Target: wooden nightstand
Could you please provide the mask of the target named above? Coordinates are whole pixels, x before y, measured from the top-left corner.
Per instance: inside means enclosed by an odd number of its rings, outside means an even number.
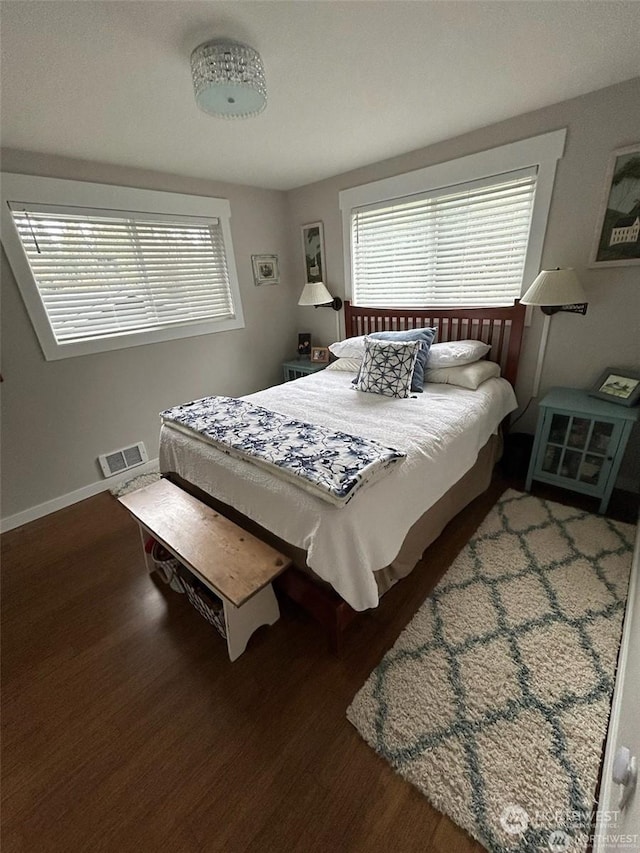
[[[283,363],[283,367],[284,381],[290,381],[301,377],[310,374],[317,372],[327,367],[326,363],[321,364],[312,362],[308,359],[300,360],[296,359]]]
[[[605,513],[633,424],[639,419],[639,408],[627,408],[590,396],[587,391],[567,388],[553,388],[540,402],[540,411],[525,490],[530,491],[532,480],[541,481],[600,498],[599,513]]]

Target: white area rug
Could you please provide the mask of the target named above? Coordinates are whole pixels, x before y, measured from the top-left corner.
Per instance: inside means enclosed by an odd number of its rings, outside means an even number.
[[[605,738],[632,556],[634,527],[510,490],[498,502],[353,701],[346,714],[365,740],[439,809],[494,853],[548,850],[555,839],[568,845],[550,849],[586,850],[602,747]]]

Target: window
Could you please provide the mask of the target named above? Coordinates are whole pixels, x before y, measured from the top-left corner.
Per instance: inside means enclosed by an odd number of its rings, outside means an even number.
[[[345,265],[353,303],[373,307],[472,307],[510,305],[520,297],[524,281],[530,283],[538,271],[556,161],[563,151],[564,130],[339,193],[348,254]]]
[[[353,210],[351,235],[354,303],[373,307],[389,305],[390,296],[395,305],[406,307],[434,306],[441,307],[466,305],[487,306],[511,304],[520,294],[534,198],[536,169],[442,190]]]
[[[243,323],[228,226],[228,202],[222,200],[7,175],[2,188],[12,228],[4,231],[7,251],[46,358],[57,358],[240,327]],[[65,198],[66,205],[33,201],[33,197]],[[94,198],[96,206],[83,206],[81,196]],[[130,208],[115,208],[120,201]]]

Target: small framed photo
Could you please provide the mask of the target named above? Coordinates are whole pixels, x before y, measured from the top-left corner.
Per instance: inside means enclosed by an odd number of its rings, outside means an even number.
[[[607,267],[640,264],[640,143],[612,152],[607,169],[604,190],[599,212],[590,259],[590,267]]]
[[[311,352],[311,363],[325,364],[329,362],[329,349],[326,347],[312,347]]]
[[[640,373],[622,368],[607,368],[589,394],[595,397],[628,407],[635,405],[640,397]]]
[[[298,333],[298,358],[309,358],[311,353],[311,334],[306,332]]]
[[[302,226],[302,238],[306,281],[307,283],[324,282],[325,268],[323,222],[317,222]]]
[[[252,255],[252,261],[254,280],[255,286],[280,284],[280,279],[279,268],[277,255]]]

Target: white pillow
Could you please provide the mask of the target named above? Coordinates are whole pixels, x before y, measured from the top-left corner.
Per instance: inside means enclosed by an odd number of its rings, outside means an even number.
[[[362,358],[350,358],[342,357],[344,358],[339,358],[335,361],[329,364],[325,369],[331,371],[339,371],[357,374],[362,363]]]
[[[365,348],[365,336],[358,336],[335,342],[329,345],[329,349],[337,358],[357,358],[362,360]]]
[[[491,345],[475,340],[462,340],[433,344],[430,349],[426,365],[427,369],[451,367],[469,364],[478,361],[490,351]]]
[[[476,391],[480,384],[488,379],[500,376],[500,367],[497,363],[488,361],[477,361],[471,364],[450,367],[429,369],[425,370],[425,383],[437,383],[450,384]]]

